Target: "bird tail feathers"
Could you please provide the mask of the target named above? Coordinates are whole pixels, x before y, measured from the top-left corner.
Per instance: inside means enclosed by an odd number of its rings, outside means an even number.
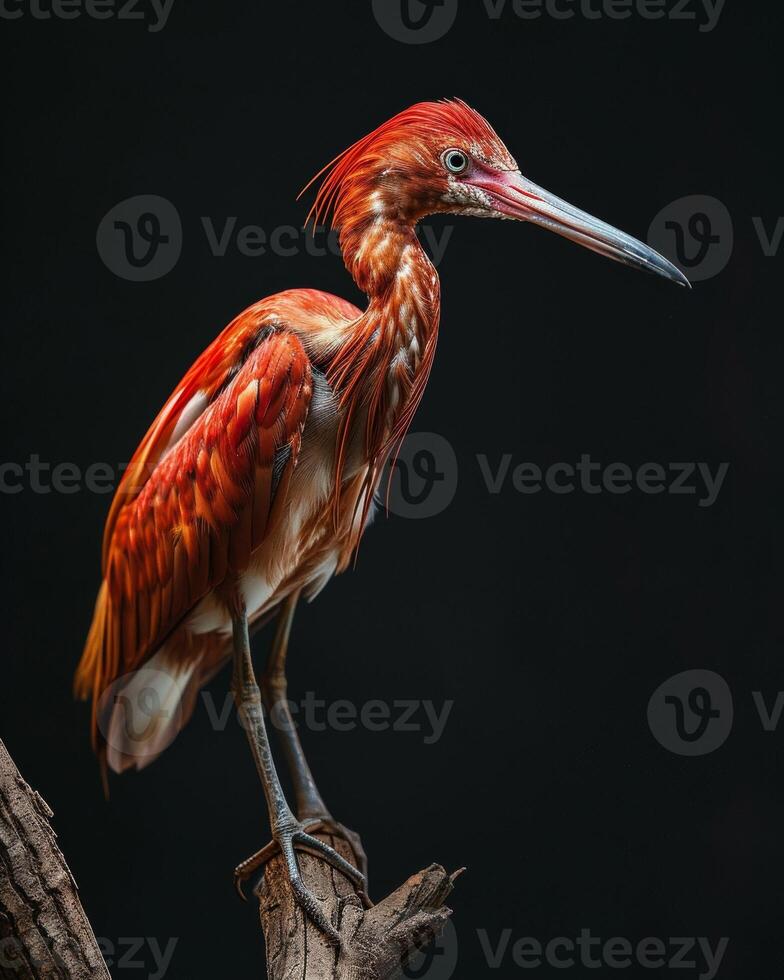
[[[117,624],[105,580],[99,591],[92,623],[74,681],[74,694],[83,701],[92,698],[92,743],[100,762],[105,790],[108,769],[120,773],[132,768],[141,769],[147,766],[167,748],[192,715],[200,688],[209,681],[227,660],[225,643],[208,642],[207,637],[172,637],[138,668],[124,673],[116,655],[117,645],[112,642]]]

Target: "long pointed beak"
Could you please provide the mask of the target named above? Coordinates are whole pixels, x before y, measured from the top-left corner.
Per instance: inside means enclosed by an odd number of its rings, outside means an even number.
[[[608,224],[573,206],[525,178],[519,172],[511,171],[503,173],[484,173],[472,176],[470,183],[484,190],[492,200],[494,209],[502,215],[539,225],[618,262],[654,273],[689,288],[690,284],[685,275],[668,260],[645,244]]]

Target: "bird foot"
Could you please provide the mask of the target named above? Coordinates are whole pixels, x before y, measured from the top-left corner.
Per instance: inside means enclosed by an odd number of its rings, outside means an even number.
[[[318,900],[306,886],[302,878],[295,851],[300,850],[321,858],[346,876],[354,884],[361,899],[367,908],[372,907],[366,893],[366,877],[364,871],[357,868],[340,855],[336,850],[314,835],[319,832],[327,832],[345,838],[354,851],[360,864],[366,866],[366,859],[358,836],[332,819],[322,817],[302,822],[297,821],[290,826],[273,833],[273,840],[260,850],[237,866],[234,872],[235,887],[242,900],[246,899],[243,884],[280,852],[283,856],[288,878],[296,901],[318,928],[339,945],[340,936],[326,917]]]

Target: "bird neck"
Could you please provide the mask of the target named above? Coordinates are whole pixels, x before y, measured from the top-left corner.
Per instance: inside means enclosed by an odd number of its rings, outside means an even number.
[[[355,396],[368,403],[372,410],[386,409],[385,418],[395,430],[398,412],[405,411],[408,396],[415,392],[417,379],[423,370],[429,371],[437,335],[440,307],[440,292],[438,275],[418,240],[414,224],[372,213],[341,228],[340,242],[346,267],[359,287],[368,295],[368,305],[364,313],[350,325],[347,340],[332,363],[330,375],[342,399]]]
[[[369,299],[367,310],[350,325],[347,335],[330,364],[328,379],[338,395],[343,420],[339,437],[338,474],[342,469],[344,455],[359,420],[364,418],[364,454],[374,481],[388,453],[402,440],[423,394],[435,352],[440,310],[440,294],[438,274],[418,241],[414,224],[383,214],[368,213],[341,227],[340,242],[346,268]]]

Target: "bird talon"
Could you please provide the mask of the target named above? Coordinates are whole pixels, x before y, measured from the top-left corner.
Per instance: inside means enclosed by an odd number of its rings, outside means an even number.
[[[293,836],[292,841],[294,845],[304,845],[309,849],[316,852],[320,857],[351,880],[354,884],[364,888],[366,884],[364,874],[329,845],[319,839],[304,831],[298,831]]]
[[[237,875],[235,871],[234,883],[235,889],[239,897],[243,902],[247,902],[248,900],[247,896],[244,890],[244,883],[245,879]]]
[[[329,923],[318,900],[303,882],[296,855],[296,850],[303,850],[326,862],[347,877],[356,887],[363,903],[367,908],[371,904],[366,894],[366,881],[364,873],[353,865],[328,844],[312,834],[320,831],[337,832],[340,826],[333,821],[319,818],[307,821],[283,832],[278,831],[277,837],[260,850],[237,866],[234,872],[235,889],[242,900],[247,901],[243,883],[278,853],[282,854],[293,896],[296,902],[316,926],[332,941],[340,946],[340,937],[333,925]],[[341,827],[340,837],[346,837],[345,830]]]
[[[279,845],[277,841],[273,840],[261,849],[239,864],[234,871],[234,882],[236,890],[243,901],[248,901],[243,887],[244,883],[260,868],[278,853]]]
[[[358,868],[354,868],[362,875],[361,885],[366,888],[368,875],[367,858],[361,843],[361,839],[358,834],[330,816],[325,816],[303,821],[302,830],[309,835],[314,835],[321,832],[328,833],[344,840],[350,847]],[[350,873],[348,877],[353,877]]]

